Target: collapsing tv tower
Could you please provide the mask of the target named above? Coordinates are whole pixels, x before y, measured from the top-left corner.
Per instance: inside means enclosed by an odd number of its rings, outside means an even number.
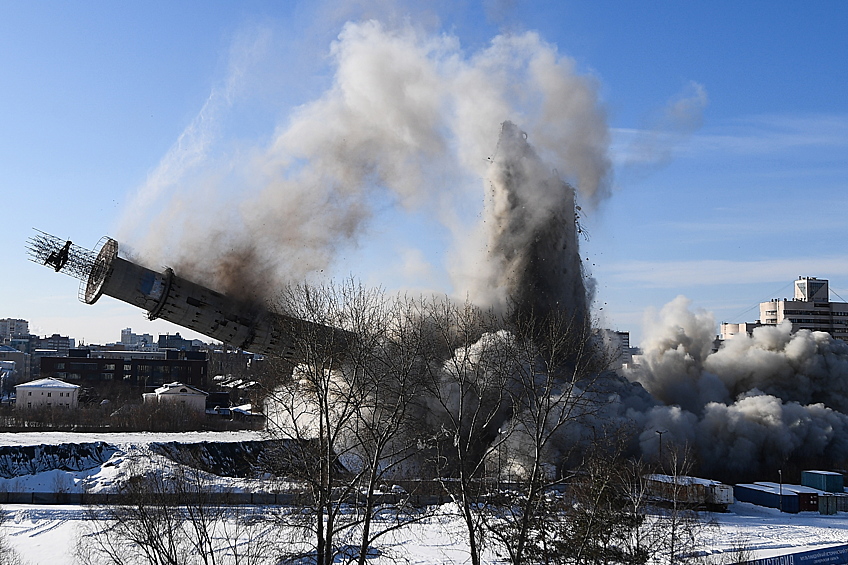
[[[350,335],[342,330],[275,313],[261,307],[243,302],[177,276],[171,268],[159,273],[118,257],[118,242],[108,237],[101,238],[94,252],[36,229],[39,233],[27,240],[27,250],[32,260],[74,277],[80,280],[79,299],[88,304],[93,304],[104,294],[146,310],[150,320],[161,318],[242,349],[266,355],[280,355],[294,362],[302,361],[298,339],[309,340],[310,344],[327,346],[333,351],[340,353]]]

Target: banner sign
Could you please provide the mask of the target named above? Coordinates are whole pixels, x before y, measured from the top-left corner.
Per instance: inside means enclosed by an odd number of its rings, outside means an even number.
[[[848,545],[840,545],[818,550],[814,550],[766,558],[747,561],[742,564],[736,565],[848,565]]]

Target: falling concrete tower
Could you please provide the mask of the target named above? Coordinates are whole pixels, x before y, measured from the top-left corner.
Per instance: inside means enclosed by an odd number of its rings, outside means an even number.
[[[349,336],[348,332],[271,312],[265,308],[230,297],[178,276],[170,268],[157,272],[134,263],[118,256],[118,242],[107,237],[101,239],[94,251],[86,249],[41,231],[27,241],[27,249],[32,260],[81,280],[79,300],[92,305],[104,294],[146,310],[150,320],[160,318],[248,351],[269,355],[280,355],[294,362],[302,360],[299,346],[305,338],[313,345],[320,344],[330,347],[334,351],[342,350]]]
[[[491,188],[487,218],[489,229],[488,254],[499,267],[490,283],[494,287],[506,289],[518,317],[548,316],[557,311],[578,326],[589,324],[589,299],[585,283],[578,242],[579,228],[574,189],[546,166],[527,140],[527,135],[512,123],[503,122],[496,153],[492,160],[489,178]]]

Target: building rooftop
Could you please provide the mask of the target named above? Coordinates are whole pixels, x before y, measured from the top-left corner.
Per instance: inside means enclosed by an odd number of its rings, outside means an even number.
[[[166,394],[183,393],[208,395],[208,393],[192,386],[177,382],[171,382],[163,385],[153,391],[157,394]]]
[[[69,383],[50,377],[16,385],[16,387],[24,387],[22,386],[31,387],[58,388],[81,388],[80,385]]]

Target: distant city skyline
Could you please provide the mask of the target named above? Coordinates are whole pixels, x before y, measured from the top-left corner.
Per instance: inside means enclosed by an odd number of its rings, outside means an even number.
[[[54,332],[48,334],[32,333],[28,331],[20,331],[8,332],[8,336],[2,331],[9,319],[0,319],[0,340],[15,337],[35,336],[41,339],[59,335],[70,339],[73,344],[79,343],[80,346],[91,345],[105,346],[110,345],[137,345],[142,342],[155,346],[162,337],[176,337],[193,341],[201,341],[207,344],[215,343],[215,341],[205,336],[199,338],[189,338],[183,335],[187,329],[178,326],[179,330],[175,332],[165,332],[153,334],[148,332],[142,333],[135,333],[132,328],[122,328],[117,339],[110,339],[106,341],[84,343],[73,334],[61,334]],[[14,321],[24,322],[23,326],[27,328],[28,320],[17,319]]]
[[[267,157],[287,142],[295,161],[324,153],[308,145],[346,125],[337,121],[318,121],[326,131],[294,128],[308,113],[333,102],[340,85],[371,72],[361,65],[352,76],[338,74],[356,33],[367,28],[344,24],[380,19],[383,40],[409,43],[411,55],[431,64],[437,75],[472,81],[455,68],[481,69],[505,42],[525,56],[537,49],[539,66],[549,63],[593,88],[606,125],[591,132],[610,161],[609,196],[594,206],[581,196],[582,257],[595,289],[593,313],[600,327],[631,332],[633,346],[641,342],[643,317],[682,294],[721,322],[744,322],[762,300],[792,294],[791,282],[799,276],[827,278],[835,295],[848,298],[848,225],[843,218],[848,196],[848,3],[830,0],[804,5],[781,1],[766,5],[723,1],[701,5],[666,5],[649,10],[640,4],[613,2],[435,2],[423,8],[411,3],[269,2],[213,2],[132,4],[0,3],[0,105],[0,184],[7,212],[1,225],[0,317],[28,319],[33,335],[73,335],[81,342],[118,342],[121,329],[206,338],[162,320],[148,321],[143,311],[105,297],[92,307],[77,301],[77,281],[27,261],[23,245],[35,227],[91,249],[104,234],[116,237],[126,253],[139,253],[154,238],[162,253],[150,268],[189,264],[193,257],[175,245],[176,237],[195,236],[210,250],[227,248],[229,227],[271,211],[251,208],[259,186],[277,186],[289,177],[250,182],[285,165]],[[457,231],[475,222],[486,192],[480,182],[432,158],[442,142],[405,132],[424,173],[426,191],[401,196],[376,189],[364,201],[341,204],[337,212],[361,211],[354,237],[329,240],[326,268],[309,274],[312,281],[352,276],[390,291],[429,291],[463,295],[452,273],[458,265],[473,274],[480,269],[453,248]],[[533,98],[491,80],[471,89],[477,108],[435,107],[441,112],[482,111],[490,89],[513,93],[511,111],[490,115],[515,120],[540,147],[549,133]],[[276,232],[297,228],[298,238],[327,239],[328,222],[282,214]],[[392,96],[393,82],[363,85],[362,96]],[[420,200],[431,193],[455,198],[451,212]],[[565,111],[576,91],[563,90],[550,111]],[[583,169],[562,167],[558,171],[577,184]],[[485,159],[459,151],[474,167],[483,168]],[[428,109],[426,92],[414,91],[412,98]],[[461,189],[450,184],[461,178],[469,182]],[[382,118],[392,119],[384,101]],[[296,267],[303,258],[285,257]]]

